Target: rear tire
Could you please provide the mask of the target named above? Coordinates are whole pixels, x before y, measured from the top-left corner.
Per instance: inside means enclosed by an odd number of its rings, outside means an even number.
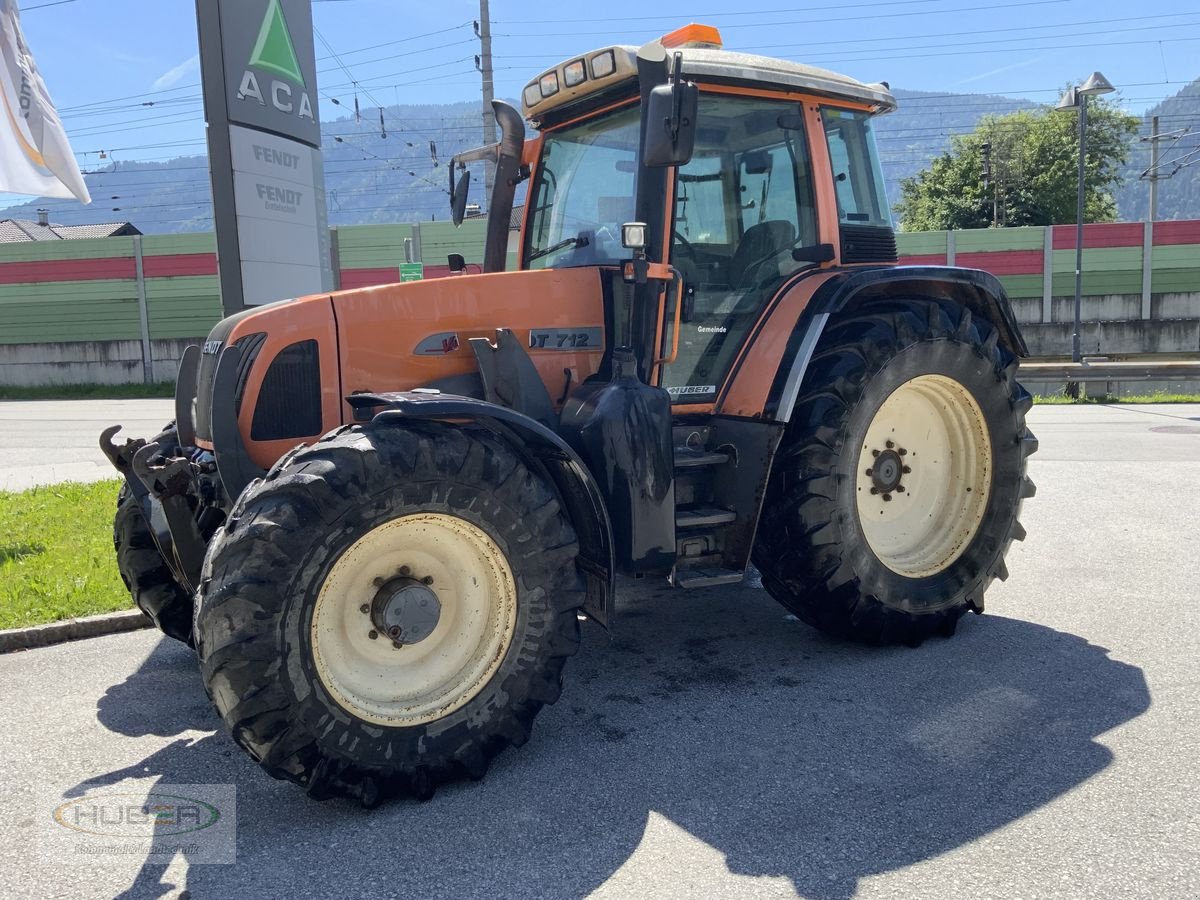
[[[769,593],[802,620],[830,634],[874,644],[917,644],[931,635],[950,636],[965,611],[983,612],[985,590],[994,578],[1007,578],[1004,558],[1012,540],[1025,538],[1017,519],[1023,499],[1035,493],[1026,473],[1026,459],[1038,445],[1024,423],[1032,398],[1016,380],[1017,359],[998,343],[998,332],[958,303],[925,299],[882,301],[830,324],[810,364],[770,480],[753,557]]]
[[[564,660],[579,648],[578,610],[585,600],[574,531],[549,486],[501,440],[483,429],[414,422],[403,427],[348,426],[286,456],[261,480],[250,484],[209,546],[198,596],[196,631],[202,678],[233,738],[272,775],[300,784],[318,799],[341,793],[371,806],[390,794],[406,791],[427,799],[439,783],[463,776],[482,777],[491,759],[507,746],[524,744],[536,712],[559,697]],[[441,618],[405,620],[397,649],[376,617],[404,592],[438,609]]]
[[[119,574],[138,607],[165,635],[192,646],[193,597],[177,583],[159,551],[139,506],[127,486],[123,485],[118,495],[113,530],[113,537]],[[161,445],[166,454],[174,454],[178,448],[175,427],[169,426],[153,440]]]

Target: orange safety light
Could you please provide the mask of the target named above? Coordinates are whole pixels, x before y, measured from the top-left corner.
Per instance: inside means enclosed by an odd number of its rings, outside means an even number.
[[[690,23],[661,37],[660,41],[665,48],[675,48],[686,47],[720,49],[723,45],[722,39],[718,29],[714,26],[695,23]]]

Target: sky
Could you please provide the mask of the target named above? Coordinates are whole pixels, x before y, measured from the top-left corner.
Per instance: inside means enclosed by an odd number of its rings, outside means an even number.
[[[1115,0],[901,0],[839,3],[834,0],[744,0],[745,10],[731,12],[732,3],[614,0],[592,5],[508,0],[490,0],[497,96],[512,98],[541,70],[581,52],[616,43],[640,44],[692,20],[718,26],[727,48],[793,59],[909,90],[999,94],[1047,103],[1055,101],[1066,84],[1079,82],[1098,69],[1118,88],[1120,101],[1131,112],[1140,113],[1200,76],[1200,8],[1194,0],[1146,0],[1135,5]],[[163,159],[204,152],[194,0],[21,0],[23,30],[84,170],[116,160]],[[321,116],[326,122],[351,110],[356,96],[364,112],[379,104],[476,101],[481,79],[472,61],[479,48],[471,23],[480,16],[479,0],[313,0]],[[28,198],[0,194],[0,206]],[[406,123],[418,137],[421,122]]]

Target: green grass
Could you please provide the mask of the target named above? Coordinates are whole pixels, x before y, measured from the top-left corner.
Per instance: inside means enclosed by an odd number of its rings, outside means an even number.
[[[1041,405],[1094,404],[1155,404],[1178,403],[1200,403],[1200,394],[1156,392],[1151,394],[1116,396],[1106,395],[1091,397],[1081,392],[1080,397],[1074,398],[1064,394],[1044,395],[1034,395],[1034,403]]]
[[[21,627],[130,608],[133,603],[118,574],[112,540],[112,524],[119,479],[89,484],[67,483],[19,492],[0,492],[0,629]]]
[[[128,384],[112,385],[90,384],[73,384],[21,387],[0,386],[0,400],[58,400],[105,399],[170,398],[174,396],[174,382],[157,382],[149,384]]]

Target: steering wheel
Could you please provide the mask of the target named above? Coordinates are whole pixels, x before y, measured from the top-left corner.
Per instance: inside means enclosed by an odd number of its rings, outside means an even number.
[[[698,260],[696,251],[689,241],[680,234],[678,230],[673,230],[672,234],[674,242],[678,244],[681,250],[687,255],[694,266],[698,267]]]

